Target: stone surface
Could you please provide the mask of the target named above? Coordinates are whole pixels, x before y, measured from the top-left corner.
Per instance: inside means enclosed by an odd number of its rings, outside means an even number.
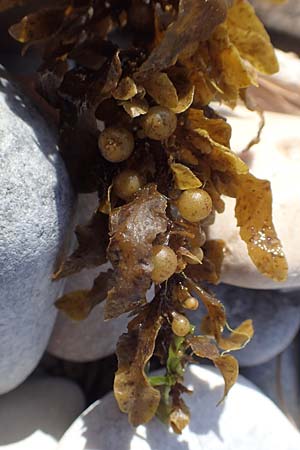
[[[0,62],[6,69],[9,73],[17,77],[29,77],[36,72],[41,64],[41,59],[35,53],[31,52],[23,57],[20,55],[21,49],[15,52],[9,51],[3,52],[0,47]],[[1,18],[1,12],[0,15]]]
[[[93,309],[88,318],[83,321],[79,322],[71,320],[63,313],[58,313],[57,319],[47,349],[50,354],[62,359],[75,362],[87,362],[102,358],[115,352],[116,344],[119,337],[122,333],[126,331],[126,324],[128,320],[125,316],[108,321],[104,321],[103,315],[104,307],[104,302]],[[67,280],[65,292],[70,292],[74,290],[90,288],[94,279],[99,271],[93,269],[82,271],[80,275],[72,276]]]
[[[83,362],[92,361],[109,355],[114,353],[117,341],[119,337],[126,329],[126,324],[129,320],[124,316],[108,321],[104,321],[103,315],[104,307],[104,302],[96,307],[84,321],[79,322],[70,320],[64,313],[58,313],[56,322],[48,347],[49,353],[57,357],[67,360],[77,362]],[[82,271],[78,274],[68,277],[65,286],[64,293],[82,289],[88,289],[92,287],[93,281],[101,270],[97,268]],[[77,223],[82,224],[87,223],[93,212],[97,206],[97,194],[85,194],[79,196],[77,212]]]
[[[1,396],[0,405],[0,450],[56,450],[57,442],[76,417],[84,410],[85,404],[85,400],[82,392],[76,384],[63,378],[55,377],[33,377],[13,391],[5,395]]]
[[[203,368],[196,366],[191,366],[186,373],[186,385],[194,387],[194,394],[186,399],[191,411],[191,423],[180,436],[174,434],[168,431],[166,427],[156,419],[145,426],[140,426],[135,429],[129,426],[126,416],[119,411],[112,394],[108,395],[88,408],[73,424],[65,434],[59,444],[58,450],[180,450],[249,450],[253,449],[262,450],[278,449],[283,450],[300,450],[300,434],[276,406],[241,375],[224,403],[217,407],[215,406],[222,396],[223,386],[223,378],[213,369]]]
[[[227,285],[221,285],[211,288],[216,293],[217,298],[221,300],[225,307],[228,322],[231,328],[236,328],[242,322],[248,319],[252,319],[255,333],[252,339],[244,349],[234,352],[241,366],[252,366],[266,362],[272,359],[288,347],[295,337],[300,327],[300,292],[287,292],[267,290],[253,290],[235,287]],[[201,317],[205,312],[200,309],[190,314],[192,323],[196,325],[200,323]]]
[[[249,88],[248,92],[259,107],[265,111],[271,111],[279,113],[300,115],[300,58],[294,53],[281,51],[277,49],[276,54],[280,67],[279,72],[271,76],[259,74],[258,79],[259,86]]]
[[[300,2],[297,0],[288,0],[281,5],[275,5],[270,2],[266,1],[258,0],[250,0],[254,7],[255,7],[256,11],[263,21],[265,25],[272,29],[286,33],[293,36],[300,37]]]
[[[299,341],[295,340],[287,349],[275,358],[264,364],[252,367],[243,368],[242,373],[255,384],[270,398],[274,401],[293,423],[300,427],[300,372],[299,349]]]
[[[226,241],[227,249],[222,271],[222,281],[229,284],[256,289],[262,289],[295,288],[300,287],[300,235],[298,231],[300,220],[300,185],[299,181],[300,165],[300,154],[299,149],[300,143],[299,116],[286,115],[273,113],[266,113],[266,125],[262,133],[261,142],[250,150],[244,157],[254,175],[271,181],[273,196],[273,217],[277,232],[282,242],[289,266],[288,280],[284,283],[277,283],[259,273],[248,256],[246,245],[240,238],[234,215],[235,199],[224,198],[226,204],[225,213],[216,216],[215,224],[209,227],[209,238],[220,238]],[[228,116],[228,120],[233,129],[232,148],[238,152],[242,150],[252,138],[256,135],[258,120],[255,114],[246,112],[242,109],[238,109]]]
[[[56,311],[53,305],[55,299],[61,291],[63,284],[51,282],[51,276],[58,253],[62,250],[63,241],[70,223],[73,195],[64,164],[57,151],[54,137],[39,114],[23,97],[22,93],[6,80],[4,70],[0,68],[0,180],[0,347],[0,393],[4,393],[14,388],[24,380],[36,366],[46,347],[55,319]]]
[[[268,76],[269,79],[275,80],[282,86],[289,86],[295,88],[295,94],[297,94],[300,87],[300,61],[299,56],[294,53],[290,52],[286,52],[276,49],[276,54],[279,64],[279,68],[280,66],[279,72],[271,76],[272,77]]]

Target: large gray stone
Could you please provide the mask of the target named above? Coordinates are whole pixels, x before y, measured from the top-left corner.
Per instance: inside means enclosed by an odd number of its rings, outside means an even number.
[[[296,335],[300,327],[300,292],[289,292],[266,290],[254,290],[234,287],[227,285],[220,285],[212,289],[225,306],[228,322],[231,328],[235,328],[242,322],[248,319],[252,319],[255,333],[252,339],[244,349],[234,352],[241,366],[252,366],[264,363],[272,359],[288,347]],[[201,319],[202,311],[191,313],[192,323],[198,325]]]
[[[286,350],[267,363],[256,366],[243,368],[242,373],[262,390],[268,397],[274,401],[293,423],[300,427],[300,369],[299,346],[299,341],[295,340]]]
[[[254,7],[255,7],[256,11],[263,21],[265,25],[272,29],[297,37],[300,37],[300,2],[297,0],[288,0],[281,5],[275,5],[268,1],[256,0],[250,0]]]
[[[80,322],[71,320],[64,313],[59,312],[57,318],[49,343],[47,350],[51,354],[62,359],[75,362],[84,362],[91,361],[105,357],[115,352],[116,344],[119,337],[126,329],[126,324],[129,320],[124,316],[108,321],[104,321],[104,302],[93,309],[88,318]],[[73,291],[91,288],[94,280],[100,272],[99,268],[85,269],[78,273],[67,278],[64,290],[65,294]],[[98,205],[98,201],[97,194],[79,194],[78,204],[76,212],[78,224],[86,224]],[[77,245],[73,242],[74,247]]]
[[[53,303],[63,288],[63,283],[55,283],[50,280],[57,257],[62,250],[72,213],[73,194],[63,161],[58,153],[55,138],[42,118],[23,96],[22,92],[6,79],[6,72],[0,68],[0,194],[0,393],[4,393],[14,388],[24,380],[36,366],[45,349],[54,324],[56,313]]]
[[[119,411],[112,393],[108,395],[88,408],[73,424],[65,434],[59,444],[58,450],[191,450],[268,450],[272,449],[289,450],[300,450],[300,434],[289,422],[276,405],[255,388],[253,384],[241,376],[236,385],[232,389],[224,403],[217,407],[216,405],[222,396],[223,386],[223,378],[213,369],[204,368],[193,365],[187,370],[186,377],[187,386],[195,388],[192,396],[185,396],[191,411],[191,423],[180,436],[170,432],[162,423],[155,419],[146,425],[133,428],[128,424],[127,417]]]
[[[10,393],[1,396],[0,407],[0,450],[55,450],[57,447],[57,442],[75,419],[84,409],[85,405],[85,399],[83,394],[79,387],[74,383],[64,378],[44,376],[29,378],[26,382]]]

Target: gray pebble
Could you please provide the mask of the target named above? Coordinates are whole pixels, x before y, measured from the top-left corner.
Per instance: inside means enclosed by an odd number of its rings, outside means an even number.
[[[252,319],[255,333],[252,339],[244,349],[234,352],[241,366],[252,366],[264,363],[270,360],[287,348],[296,335],[300,327],[300,292],[292,291],[255,290],[242,288],[221,284],[222,285],[212,287],[212,290],[225,306],[228,322],[231,328],[235,328],[241,324],[244,320]],[[191,315],[193,323],[197,325],[200,319],[203,314],[203,310],[199,310]]]
[[[72,381],[59,377],[54,377],[44,376],[38,377],[32,376],[24,383],[12,392],[1,396],[0,407],[0,449],[11,450],[55,450],[57,447],[57,442],[76,417],[84,410],[85,404],[85,398],[80,388]]]
[[[293,423],[300,427],[300,375],[299,340],[296,339],[287,349],[270,361],[266,363],[256,366],[243,368],[241,373],[255,384],[271,399],[275,402]]]

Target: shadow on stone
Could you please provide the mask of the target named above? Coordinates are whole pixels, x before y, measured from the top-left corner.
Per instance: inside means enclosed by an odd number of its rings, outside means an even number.
[[[192,373],[189,373],[187,385],[194,385],[198,395],[184,396],[191,410],[191,421],[189,425],[182,435],[177,435],[169,430],[166,426],[157,419],[154,419],[147,424],[134,428],[128,424],[127,415],[120,413],[116,401],[110,395],[95,403],[81,416],[80,431],[78,430],[85,442],[81,449],[90,450],[163,450],[171,450],[179,448],[182,450],[196,450],[193,446],[188,438],[189,434],[202,435],[206,435],[211,432],[217,435],[220,440],[222,440],[219,431],[219,419],[224,407],[223,404],[216,406],[223,394],[223,386],[217,386],[211,389],[206,381],[200,379]],[[201,420],[199,417],[202,410]]]

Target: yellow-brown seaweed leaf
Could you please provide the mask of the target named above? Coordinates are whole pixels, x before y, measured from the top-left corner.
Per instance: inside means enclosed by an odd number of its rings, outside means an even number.
[[[207,40],[216,26],[224,21],[226,17],[228,7],[231,1],[221,0],[180,0],[179,5],[179,11],[177,19],[168,28],[161,41],[154,49],[147,60],[143,63],[136,75],[138,78],[142,77],[146,77],[151,73],[160,71],[174,65],[180,53],[192,44],[196,42]]]
[[[239,372],[239,368],[238,361],[231,355],[222,355],[215,359],[214,362],[215,366],[219,369],[224,379],[225,384],[223,397],[219,403],[221,403],[227,395],[230,390],[237,380]]]
[[[219,347],[223,350],[229,351],[238,350],[244,348],[245,346],[250,340],[253,336],[254,332],[252,320],[248,319],[241,324],[235,329],[231,331],[230,336],[226,337],[221,336],[218,341]]]
[[[160,392],[150,384],[145,373],[145,366],[153,354],[156,338],[161,326],[161,318],[158,311],[154,309],[155,302],[148,306],[148,314],[140,325],[131,330],[126,334],[123,334],[119,340],[117,347],[118,365],[118,370],[115,376],[114,387],[114,391],[116,399],[121,410],[128,414],[129,421],[134,427],[147,422],[152,419],[156,412],[160,401]]]
[[[277,281],[282,281],[286,280],[288,268],[281,243],[276,233],[272,220],[272,194],[269,181],[257,179],[251,174],[240,176],[237,188],[235,214],[237,219],[237,223],[240,228],[240,235],[247,245],[249,256],[262,274],[271,278]]]
[[[229,9],[227,18],[228,32],[230,39],[238,50],[242,58],[248,61],[259,71],[266,74],[272,74],[278,71],[279,68],[275,53],[268,34],[263,25],[256,15],[254,9],[247,0],[234,0],[233,7]]]
[[[193,353],[202,358],[207,358],[211,360],[214,364],[220,371],[224,379],[225,384],[224,389],[224,393],[222,398],[219,403],[222,402],[227,395],[232,386],[234,385],[237,379],[239,371],[238,361],[231,355],[220,355],[217,347],[211,340],[211,339],[205,336],[194,336],[188,341]]]
[[[184,165],[179,163],[175,163],[171,164],[171,169],[174,175],[176,186],[177,188],[181,190],[194,189],[202,186],[202,183],[194,174],[191,169]]]
[[[109,286],[110,279],[112,272],[110,269],[108,272],[103,272],[98,275],[91,290],[81,290],[68,293],[64,295],[55,302],[55,306],[60,310],[64,312],[70,319],[77,321],[87,318],[93,308],[98,304],[106,299],[107,293]]]
[[[127,204],[113,210],[110,215],[110,233],[111,237],[108,249],[108,255],[115,269],[115,278],[116,282],[113,288],[109,291],[105,309],[105,318],[109,319],[131,310],[143,302],[146,292],[150,287],[151,283],[152,261],[152,244],[157,235],[166,231],[167,225],[167,219],[166,215],[167,201],[165,197],[158,192],[155,185],[148,185],[139,191],[134,200]]]

